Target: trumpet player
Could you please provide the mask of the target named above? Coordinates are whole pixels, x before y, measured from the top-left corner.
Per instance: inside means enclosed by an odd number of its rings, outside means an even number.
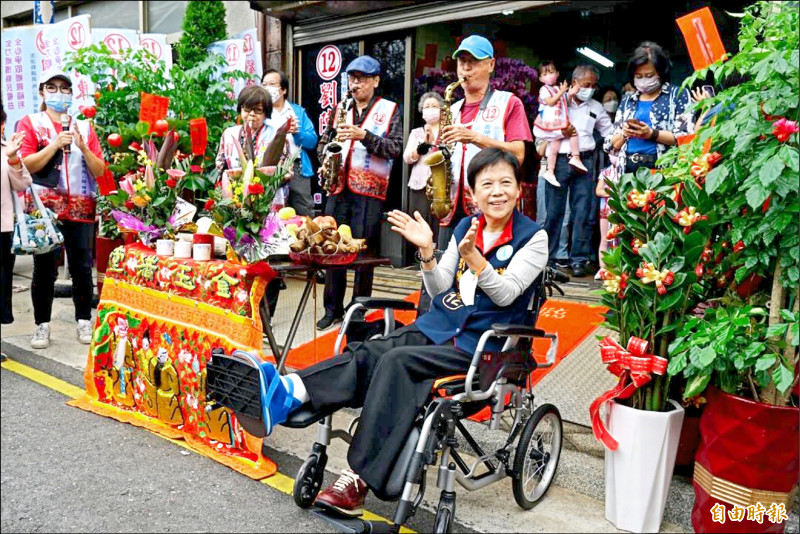
[[[376,251],[383,202],[386,198],[393,161],[401,154],[403,142],[402,121],[397,104],[376,94],[380,81],[380,63],[372,57],[366,55],[355,58],[347,67],[348,86],[352,95],[352,103],[344,109],[341,102],[331,116],[330,121],[317,146],[317,150],[321,161],[325,160],[325,147],[335,136],[344,146],[341,161],[341,177],[333,191],[329,191],[324,214],[332,216],[339,222],[349,222],[353,237],[366,239],[367,250],[372,253]],[[342,320],[344,313],[344,299],[346,287],[346,270],[326,270],[324,292],[325,315],[317,324],[318,330],[326,330]],[[370,295],[372,289],[373,269],[355,272],[353,297]],[[339,124],[339,115],[345,113],[343,124]],[[325,163],[321,174],[325,175]]]
[[[471,35],[462,40],[452,57],[457,60],[457,76],[466,80],[463,84],[465,98],[454,103],[451,109],[453,124],[442,128],[441,141],[448,144],[455,143],[451,161],[453,176],[450,194],[452,204],[451,213],[441,220],[437,244],[440,250],[447,249],[453,230],[464,217],[475,215],[479,211],[473,200],[473,193],[465,178],[466,171],[472,158],[482,149],[492,147],[512,153],[521,166],[524,158],[524,141],[532,141],[532,135],[522,101],[510,92],[491,89],[490,80],[495,67],[494,49],[490,41],[481,35]]]

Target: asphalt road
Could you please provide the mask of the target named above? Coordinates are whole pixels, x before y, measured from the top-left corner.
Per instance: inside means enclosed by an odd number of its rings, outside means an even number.
[[[0,531],[10,532],[336,532],[335,528],[311,512],[297,508],[291,496],[260,482],[248,478],[205,457],[189,451],[145,430],[67,406],[65,395],[4,368],[0,375],[0,402],[2,419],[1,476],[2,502]],[[82,388],[82,377],[79,371],[4,343],[3,350],[13,359]],[[303,459],[275,451],[271,456],[277,463],[281,472],[292,477]],[[408,526],[417,531],[430,531],[433,515],[421,509]],[[367,502],[368,510],[390,518],[395,507],[371,497]],[[303,456],[309,445],[304,443],[297,447]],[[326,483],[335,479],[336,474],[328,473]],[[469,531],[458,524],[453,531]]]

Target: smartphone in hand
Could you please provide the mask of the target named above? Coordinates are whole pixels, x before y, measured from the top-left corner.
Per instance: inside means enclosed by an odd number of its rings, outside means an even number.
[[[715,97],[715,90],[713,86],[709,85],[703,85],[701,89],[702,91],[707,93],[711,97]]]

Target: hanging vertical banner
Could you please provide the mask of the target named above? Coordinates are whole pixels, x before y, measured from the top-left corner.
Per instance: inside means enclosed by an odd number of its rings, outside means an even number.
[[[146,49],[158,59],[165,62],[167,73],[171,70],[173,64],[172,59],[172,47],[166,41],[166,34],[147,33],[139,34],[139,43],[140,47]]]
[[[244,42],[245,64],[245,72],[259,77],[263,77],[263,69],[261,51],[261,44],[257,37],[257,31],[255,27],[236,34],[231,38],[236,39],[242,39]],[[246,85],[258,84],[258,80],[249,80]]]
[[[244,71],[246,66],[246,56],[244,52],[244,39],[229,39],[212,43],[208,47],[209,51],[223,56],[226,60],[226,64],[216,76],[219,79],[226,80],[230,83],[232,88],[233,98],[237,98],[240,91],[245,85],[243,81],[238,81],[231,77],[224,76],[225,74],[234,71]]]
[[[55,1],[46,1],[34,0],[33,24],[52,24],[55,20]]]
[[[140,121],[149,123],[149,133],[153,132],[156,121],[166,118],[170,102],[169,98],[142,92],[141,97],[139,120]]]
[[[41,101],[38,92],[38,79],[41,72],[55,68],[63,69],[66,53],[80,49],[90,44],[90,15],[82,15],[56,23],[2,29],[3,65],[3,95],[10,133],[14,131],[17,123],[24,115],[37,112]],[[88,96],[91,103],[91,96],[81,94],[81,82],[89,80],[70,71],[74,94],[70,113],[75,113],[79,106],[86,104],[82,96]]]
[[[205,118],[189,119],[190,134],[192,147],[192,154],[196,156],[204,155],[207,148],[208,136],[207,123]]]

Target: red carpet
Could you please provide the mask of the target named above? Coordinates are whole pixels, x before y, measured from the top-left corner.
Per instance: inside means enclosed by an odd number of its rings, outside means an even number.
[[[549,333],[558,333],[559,341],[556,364],[564,358],[592,332],[603,320],[602,314],[607,310],[602,307],[566,301],[550,300],[542,308],[537,326]],[[332,356],[338,330],[333,330],[290,351],[286,366],[296,369],[303,369]],[[538,359],[542,362],[549,346],[549,340],[540,340],[533,345]],[[396,319],[405,324],[412,322],[416,316],[415,312],[401,311],[395,313]],[[556,366],[555,366],[535,372],[534,385]],[[383,316],[383,310],[371,312],[367,316],[367,320],[380,320]],[[418,304],[420,291],[416,291],[403,299]]]

